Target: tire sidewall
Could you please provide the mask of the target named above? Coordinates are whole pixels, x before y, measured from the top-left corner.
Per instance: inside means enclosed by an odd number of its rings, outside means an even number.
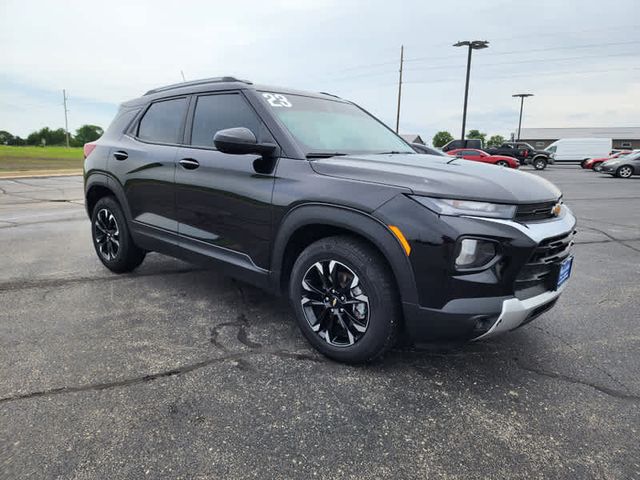
[[[617,169],[616,174],[619,178],[630,178],[633,174],[633,168],[625,165],[623,165]],[[624,176],[622,174],[623,169],[631,169],[631,174]]]
[[[545,169],[547,165],[547,161],[543,158],[534,158],[532,162],[535,169],[538,170],[543,170]]]
[[[385,292],[381,290],[384,282],[376,282],[375,278],[380,275],[380,265],[368,265],[360,260],[357,255],[340,246],[331,250],[319,248],[321,245],[314,244],[302,253],[295,263],[290,277],[289,292],[290,301],[295,312],[297,321],[303,334],[312,345],[321,352],[329,357],[339,361],[351,363],[362,363],[376,356],[378,351],[383,349],[396,325],[395,307],[392,292]],[[308,269],[316,262],[334,260],[344,264],[359,277],[362,287],[369,299],[369,324],[366,332],[354,345],[346,347],[338,347],[329,344],[312,330],[304,314],[300,301],[302,290],[301,282]]]
[[[95,205],[91,217],[91,224],[92,242],[97,255],[101,262],[109,269],[116,272],[126,270],[128,257],[131,248],[135,248],[132,244],[126,219],[118,202],[113,197],[102,197]],[[120,245],[117,256],[111,260],[105,259],[100,252],[96,240],[96,229],[95,225],[98,212],[103,209],[107,209],[115,217],[118,227],[120,233],[119,237]]]

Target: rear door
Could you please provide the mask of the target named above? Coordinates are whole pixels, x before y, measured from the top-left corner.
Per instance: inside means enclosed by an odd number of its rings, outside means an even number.
[[[136,224],[177,234],[177,222],[175,213],[174,190],[175,159],[182,136],[187,109],[188,100],[185,96],[154,102],[148,107],[130,133],[124,136],[121,143],[111,150],[110,169],[115,175],[124,190],[133,220]]]
[[[179,149],[176,167],[176,209],[181,246],[198,253],[220,258],[240,266],[268,268],[271,233],[271,202],[274,180],[273,173],[258,173],[253,163],[262,159],[257,154],[233,155],[220,152],[213,146],[213,139],[216,132],[223,129],[237,127],[246,127],[255,134],[259,142],[276,143],[257,114],[241,92],[222,92],[199,95],[193,99],[188,120],[186,145]]]

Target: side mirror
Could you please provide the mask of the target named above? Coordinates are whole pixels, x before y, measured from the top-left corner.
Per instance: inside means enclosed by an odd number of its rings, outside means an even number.
[[[258,154],[266,157],[273,156],[278,148],[275,144],[264,144],[258,143],[256,138],[252,131],[244,127],[238,127],[236,128],[231,128],[218,131],[214,136],[213,142],[215,147],[223,153],[240,155],[245,154]]]

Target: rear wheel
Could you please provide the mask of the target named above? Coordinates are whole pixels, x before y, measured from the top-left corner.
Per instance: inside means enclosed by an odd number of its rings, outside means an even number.
[[[289,294],[299,327],[306,338],[314,347],[329,358],[346,363],[362,363],[372,361],[386,352],[395,343],[401,317],[400,306],[394,279],[383,257],[372,247],[363,241],[347,236],[337,236],[319,240],[306,248],[297,259],[292,270],[289,288]]]
[[[581,168],[586,169],[586,164],[588,160],[587,159],[583,159],[585,160],[582,160],[581,164]]]
[[[616,176],[620,178],[628,178],[632,176],[633,174],[633,169],[632,167],[627,165],[623,165],[616,170]]]
[[[101,262],[110,270],[116,273],[122,273],[131,271],[140,265],[145,257],[145,252],[134,244],[123,212],[118,202],[113,197],[107,196],[97,201],[92,213],[92,235],[94,247]]]
[[[547,165],[547,160],[544,158],[540,157],[538,158],[534,158],[532,162],[532,164],[536,170],[543,170],[545,169]]]

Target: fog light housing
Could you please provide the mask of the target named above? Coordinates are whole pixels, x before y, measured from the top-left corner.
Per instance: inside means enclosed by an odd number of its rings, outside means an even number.
[[[476,269],[484,267],[491,263],[497,254],[496,244],[492,241],[473,238],[464,238],[459,241],[456,249],[455,268],[461,270]]]

